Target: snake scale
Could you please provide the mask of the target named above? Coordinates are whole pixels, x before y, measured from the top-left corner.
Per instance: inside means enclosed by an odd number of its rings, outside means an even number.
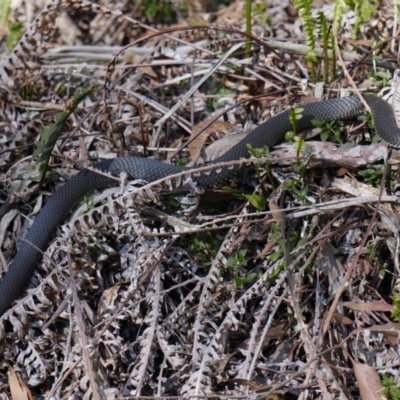
[[[40,261],[44,250],[55,233],[57,226],[64,221],[73,207],[86,195],[95,190],[118,184],[118,180],[99,174],[92,170],[83,170],[68,181],[50,198],[40,212],[19,248],[0,284],[0,317],[10,308],[12,302],[18,297],[26,286],[33,272]],[[167,164],[159,161],[137,157],[124,157],[100,162],[94,165],[93,169],[108,173],[117,177],[124,172],[133,180],[138,179],[150,182],[181,172],[185,168]],[[285,133],[293,129],[289,120],[290,110],[281,113],[255,128],[248,136],[212,163],[218,163],[230,161],[248,157],[247,143],[251,144],[253,148],[271,147],[283,140]],[[354,96],[343,98],[332,99],[303,105],[302,117],[297,122],[298,131],[313,127],[315,121],[331,121],[352,118],[364,113],[364,107],[360,99]],[[396,124],[391,106],[386,102],[374,96],[363,96],[372,111],[373,119],[377,133],[386,143],[394,147],[400,148],[400,131]],[[221,171],[201,174],[196,179],[197,184],[203,187],[213,187],[221,184],[238,172],[240,166],[232,168],[222,168]]]

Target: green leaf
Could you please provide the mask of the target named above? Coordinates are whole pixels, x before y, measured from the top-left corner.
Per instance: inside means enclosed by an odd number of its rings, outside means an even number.
[[[264,211],[266,206],[266,203],[265,198],[257,194],[253,194],[249,195],[245,195],[246,198],[254,208],[258,211]]]
[[[259,275],[255,272],[251,272],[253,273],[249,273],[246,277],[246,282],[249,283],[253,282],[257,277]]]
[[[305,56],[305,60],[313,64],[317,64],[318,62],[318,56],[315,50],[310,50]]]
[[[9,24],[9,32],[6,38],[6,42],[8,49],[12,50],[17,45],[19,41],[22,37],[24,32],[23,24],[18,20]],[[8,0],[4,0],[4,4],[8,2]],[[1,14],[1,9],[0,11],[0,16]]]
[[[267,257],[270,261],[275,262],[283,257],[283,252],[280,250],[277,251],[273,253],[272,253]]]
[[[229,257],[226,262],[225,267],[230,268],[236,266],[236,261],[235,257]]]
[[[72,99],[72,101],[67,111],[56,114],[55,121],[53,125],[46,127],[42,130],[32,157],[39,165],[39,173],[43,176],[46,170],[51,155],[56,142],[60,136],[65,125],[70,115],[74,112],[81,101],[93,90],[94,86],[83,89],[82,92],[76,94]]]
[[[243,279],[239,276],[235,275],[234,278],[235,284],[238,289],[242,289],[243,285]]]
[[[382,384],[383,388],[378,392],[379,394],[379,398],[390,400],[399,400],[400,398],[400,389],[397,385],[395,381],[391,376],[383,375],[382,380]]]
[[[246,145],[249,155],[256,158],[260,158],[265,157],[269,155],[269,151],[268,148],[256,149],[258,148],[253,148],[251,144],[249,143],[246,144]]]
[[[238,251],[235,257],[238,263],[242,266],[247,266],[247,259],[246,261],[245,257],[247,253],[247,249],[242,249]]]
[[[302,151],[305,145],[305,142],[303,138],[298,136],[297,135],[294,139],[294,141],[296,145],[296,155],[298,159]]]
[[[354,30],[353,34],[356,34],[359,30],[362,24],[370,20],[372,16],[378,12],[374,4],[378,4],[378,0],[336,0],[335,5],[335,17],[339,27],[343,16],[349,9],[355,12],[356,22],[354,26]]]
[[[0,1],[0,28],[3,30],[7,24],[8,19],[10,10],[11,0],[4,0]]]
[[[295,132],[291,131],[290,131],[286,133],[284,138],[285,142],[292,142],[293,140],[296,136]]]
[[[395,321],[400,322],[400,296],[399,294],[395,294],[393,297],[393,304],[394,308],[392,312],[392,317]]]

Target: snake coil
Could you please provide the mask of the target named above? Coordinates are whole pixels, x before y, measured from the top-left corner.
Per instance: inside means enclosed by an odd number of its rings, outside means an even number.
[[[33,272],[40,261],[44,250],[55,233],[57,226],[63,222],[73,207],[86,195],[95,190],[117,184],[119,181],[90,170],[84,170],[76,175],[63,185],[47,202],[35,220],[24,240],[20,245],[16,255],[0,283],[0,317],[8,310],[11,304],[21,293],[26,286]],[[289,119],[290,111],[284,111],[256,128],[244,139],[212,163],[218,163],[236,160],[248,157],[247,143],[251,144],[253,148],[272,147],[283,140],[284,136],[292,127]],[[124,171],[132,179],[139,179],[150,182],[181,172],[184,168],[149,159],[134,157],[124,157],[97,163],[92,167],[96,170],[107,172],[117,177]],[[329,121],[346,119],[356,117],[364,112],[364,108],[360,100],[356,96],[327,100],[303,105],[302,117],[297,123],[299,131],[313,127],[313,121]],[[383,140],[393,147],[400,147],[400,131],[396,124],[392,110],[388,103],[374,96],[363,97],[371,108],[376,131]],[[201,174],[196,180],[197,184],[204,187],[218,186],[238,172],[238,168],[224,168],[218,173]]]

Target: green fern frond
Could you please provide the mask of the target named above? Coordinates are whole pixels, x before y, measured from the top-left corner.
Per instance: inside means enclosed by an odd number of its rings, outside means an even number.
[[[341,24],[344,14],[348,11],[348,7],[346,3],[346,0],[336,0],[335,3],[334,14],[334,18],[333,22],[336,27],[338,28],[342,25]]]
[[[360,28],[363,23],[369,21],[373,15],[377,13],[377,9],[375,5],[378,5],[378,0],[335,0],[335,22],[340,26],[344,13],[350,10],[354,11],[356,20],[353,32],[353,35],[355,38]]]
[[[315,72],[318,60],[315,49],[316,49],[317,31],[318,33],[319,27],[317,25],[315,20],[312,15],[312,10],[313,0],[293,0],[293,4],[303,22],[303,27],[306,37],[306,42],[310,49],[309,53],[304,57],[311,65],[311,71],[312,81],[315,82],[316,80],[316,76]]]
[[[303,27],[306,35],[306,39],[307,45],[312,49],[310,50],[315,50],[316,43],[315,30],[316,28],[315,21],[312,16],[312,10],[313,0],[293,0],[293,4],[303,22]]]
[[[318,13],[318,22],[321,29],[320,33],[322,41],[323,56],[324,62],[324,80],[327,85],[330,81],[329,76],[329,67],[330,63],[332,64],[333,80],[335,79],[336,62],[335,57],[329,58],[329,50],[332,50],[332,54],[334,54],[334,44],[333,36],[332,21],[327,19],[325,15],[321,12]]]

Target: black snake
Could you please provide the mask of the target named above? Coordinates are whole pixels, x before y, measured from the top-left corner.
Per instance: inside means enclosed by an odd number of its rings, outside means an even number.
[[[97,189],[118,184],[119,181],[90,170],[83,170],[68,181],[49,199],[35,220],[24,240],[20,245],[18,251],[7,272],[0,283],[0,317],[8,310],[11,304],[21,293],[26,286],[31,275],[40,261],[43,252],[51,239],[54,235],[57,227],[67,216],[70,211],[84,196]],[[285,111],[267,121],[256,128],[244,139],[212,163],[219,163],[248,157],[247,142],[254,148],[271,147],[283,140],[285,133],[293,129],[289,119],[290,111]],[[139,179],[150,182],[181,172],[183,168],[154,160],[136,157],[124,157],[101,162],[94,165],[93,169],[109,173],[117,178],[123,171],[132,179]],[[348,119],[364,113],[364,108],[360,100],[354,96],[335,99],[306,104],[302,106],[303,110],[301,119],[297,121],[297,127],[299,131],[313,127],[315,121],[328,121]],[[376,131],[385,142],[394,147],[400,147],[400,131],[396,124],[392,110],[389,104],[373,95],[363,97],[371,108]],[[235,174],[240,167],[222,168],[221,171],[202,174],[196,179],[197,184],[203,187],[211,187],[220,185]]]

